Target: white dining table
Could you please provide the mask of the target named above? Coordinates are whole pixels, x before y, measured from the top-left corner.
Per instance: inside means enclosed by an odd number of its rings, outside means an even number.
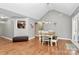
[[[42,38],[40,37],[44,36],[42,35],[49,36],[51,45],[52,47],[52,41],[53,37],[55,34],[55,32],[41,32],[43,33],[39,33],[41,34],[39,39],[42,41]],[[54,39],[53,42],[55,41]]]

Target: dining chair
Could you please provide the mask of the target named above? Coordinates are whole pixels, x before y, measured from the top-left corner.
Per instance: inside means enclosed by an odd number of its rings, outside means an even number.
[[[57,45],[58,47],[58,39],[56,35],[54,35],[51,40],[51,47],[53,42],[54,42],[56,47]]]
[[[42,44],[43,46],[46,41],[49,47],[50,44],[50,41],[49,36],[45,35],[42,35]]]
[[[43,34],[47,32],[45,31],[40,30],[39,32],[38,30],[39,40],[41,44],[43,40],[46,35]]]
[[[38,33],[40,44],[42,41],[42,31],[39,31]]]

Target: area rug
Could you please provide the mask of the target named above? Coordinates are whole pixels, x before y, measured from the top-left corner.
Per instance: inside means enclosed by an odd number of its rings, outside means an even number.
[[[71,43],[72,44],[68,43],[66,45],[66,49],[70,50],[74,50],[74,51],[78,49],[75,45]]]

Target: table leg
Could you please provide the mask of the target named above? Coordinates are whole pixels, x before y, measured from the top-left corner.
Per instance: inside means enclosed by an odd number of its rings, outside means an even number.
[[[51,47],[52,45],[52,35],[51,37]]]
[[[55,42],[55,46],[57,46],[57,42]]]
[[[49,40],[48,42],[48,47],[49,45]]]

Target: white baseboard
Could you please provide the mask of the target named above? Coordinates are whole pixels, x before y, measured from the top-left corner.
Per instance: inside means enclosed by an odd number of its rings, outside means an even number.
[[[76,45],[76,46],[79,50],[79,44],[75,42],[72,40],[71,40],[74,45]]]
[[[34,39],[36,37],[34,36],[35,37],[30,37],[29,40]]]
[[[4,36],[0,36],[1,37],[5,39],[11,40],[12,42],[12,38],[11,38]]]
[[[72,40],[69,38],[58,37],[58,39],[63,40]]]
[[[68,38],[58,37],[59,40],[70,40],[72,39]],[[35,36],[40,37],[38,35]]]

